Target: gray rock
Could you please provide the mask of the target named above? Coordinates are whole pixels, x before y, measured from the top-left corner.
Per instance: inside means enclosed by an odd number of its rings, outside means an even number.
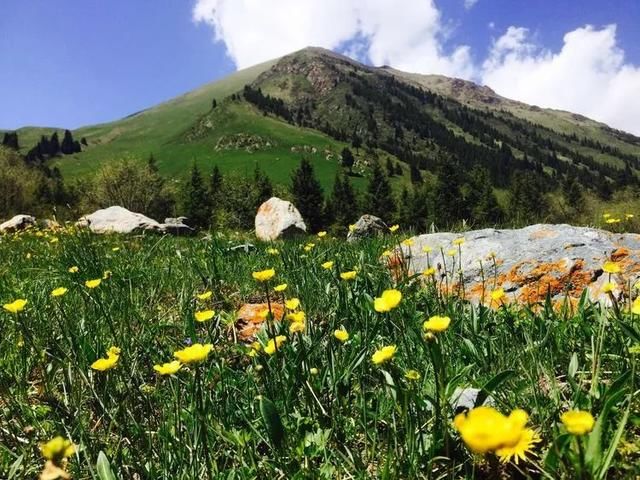
[[[260,206],[255,218],[255,231],[257,238],[263,241],[270,241],[279,238],[285,238],[300,234],[306,233],[306,226],[300,213],[294,205],[288,201],[282,200],[276,197],[272,197]]]
[[[475,403],[481,390],[476,388],[464,388],[456,387],[449,400],[452,410],[456,413],[463,411],[469,410],[475,407]],[[495,405],[495,401],[491,396],[487,396],[482,405],[489,406]]]
[[[170,217],[164,219],[164,224],[167,225],[184,225],[186,220],[188,220],[188,218],[183,216],[181,216],[174,218]]]
[[[23,230],[36,224],[36,220],[35,217],[27,215],[17,215],[12,218],[4,223],[0,224],[0,233],[10,233]]]
[[[426,270],[428,262],[438,270],[437,277],[442,278],[446,269],[449,274],[450,284],[455,292],[462,291],[457,284],[461,270],[466,298],[475,303],[482,301],[486,304],[491,303],[490,293],[494,287],[502,287],[507,294],[505,301],[515,301],[528,304],[544,301],[548,292],[554,301],[563,301],[567,297],[574,300],[579,299],[585,288],[592,300],[611,303],[611,297],[602,290],[603,284],[609,280],[609,274],[603,273],[602,268],[605,261],[616,261],[623,271],[610,277],[617,285],[612,294],[620,298],[629,294],[627,290],[629,284],[634,285],[640,276],[640,235],[613,233],[593,228],[556,225],[539,224],[520,229],[510,230],[484,229],[463,233],[438,233],[421,235],[413,238],[413,244],[400,247],[410,272],[417,273]],[[463,236],[465,240],[461,247],[461,259],[452,241]],[[428,254],[423,250],[428,246],[433,250]]]
[[[106,233],[121,233],[125,234],[147,232],[165,233],[176,235],[191,234],[195,231],[188,226],[181,223],[169,224],[161,224],[154,220],[139,213],[132,212],[120,206],[112,206],[82,217],[76,224],[78,226],[84,226],[89,228],[92,232],[101,234]]]
[[[381,235],[388,231],[387,225],[378,217],[366,214],[361,216],[350,230],[347,236],[347,241],[350,242],[363,238]]]
[[[189,218],[182,216],[174,218],[165,218],[164,222],[161,226],[161,232],[176,235],[191,235],[195,234],[196,230],[185,223],[185,221]]]

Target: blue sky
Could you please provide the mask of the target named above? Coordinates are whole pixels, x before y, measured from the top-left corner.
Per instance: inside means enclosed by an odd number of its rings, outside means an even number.
[[[70,128],[117,119],[190,90],[240,68],[311,44],[334,48],[350,45],[349,53],[372,63],[387,63],[406,70],[459,76],[490,85],[501,94],[541,105],[577,111],[629,130],[640,121],[640,104],[630,104],[617,97],[640,94],[640,57],[640,2],[636,0],[476,0],[372,0],[296,0],[263,0],[269,14],[248,0],[157,0],[144,2],[127,0],[65,0],[60,2],[45,0],[3,0],[0,22],[0,128],[9,129],[27,125],[57,126]],[[625,55],[614,65],[601,66],[614,50]],[[594,91],[605,90],[601,107],[592,106]],[[545,90],[543,82],[526,80],[537,76],[555,79]],[[561,78],[571,98],[555,86]],[[565,44],[564,35],[576,31],[572,42]],[[588,84],[573,95],[573,84]],[[603,32],[604,26],[615,24],[616,30]],[[580,73],[574,79],[567,64]],[[589,51],[574,51],[584,44]],[[593,25],[593,30],[584,30],[586,25]],[[354,36],[365,41],[350,41]]]

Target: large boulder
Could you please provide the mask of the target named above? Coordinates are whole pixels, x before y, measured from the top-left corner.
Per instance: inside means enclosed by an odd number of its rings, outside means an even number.
[[[264,241],[270,241],[279,238],[286,238],[298,234],[306,233],[306,226],[299,211],[292,203],[275,197],[272,197],[260,206],[255,218],[255,230],[257,238]]]
[[[184,222],[189,218],[182,216],[174,218],[165,218],[164,223],[160,225],[160,231],[164,233],[175,235],[193,235],[196,231],[196,230]]]
[[[381,235],[388,231],[387,225],[378,217],[368,214],[366,214],[361,216],[355,224],[350,227],[347,237],[347,241],[350,242],[363,238]]]
[[[121,233],[125,234],[145,232],[152,232],[172,234],[176,235],[181,234],[192,234],[194,230],[177,219],[174,223],[160,223],[142,214],[129,211],[125,208],[118,206],[114,206],[99,210],[89,215],[83,216],[77,223],[77,225],[87,227],[94,233]]]
[[[421,235],[413,238],[413,242],[402,242],[403,255],[392,256],[389,260],[390,266],[399,266],[399,262],[404,262],[410,273],[418,273],[427,269],[428,263],[437,269],[436,278],[442,279],[446,268],[449,273],[450,282],[439,282],[458,294],[463,291],[458,282],[461,269],[465,297],[474,303],[493,304],[490,294],[494,287],[502,287],[506,293],[505,301],[515,301],[528,304],[545,301],[548,293],[559,306],[567,297],[574,303],[586,289],[591,300],[610,303],[611,295],[603,291],[603,287],[610,277],[602,268],[605,261],[615,261],[621,268],[621,273],[611,275],[611,280],[617,285],[610,294],[620,299],[629,295],[628,288],[640,278],[640,235],[613,233],[593,228],[539,224],[520,229],[510,230],[483,229],[464,233],[438,233]],[[452,241],[464,237],[460,256]]]
[[[36,224],[36,220],[35,217],[28,215],[17,215],[12,218],[4,223],[0,224],[0,233],[10,233],[26,229],[27,228]]]

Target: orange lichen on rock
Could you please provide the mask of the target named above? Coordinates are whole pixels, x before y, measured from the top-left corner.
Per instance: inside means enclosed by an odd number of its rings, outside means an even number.
[[[618,247],[613,253],[612,251],[611,257],[610,255],[612,261],[617,262],[630,255],[630,252],[628,248],[624,247]]]
[[[236,325],[239,339],[243,341],[252,341],[265,320],[262,315],[265,310],[268,310],[269,306],[267,303],[253,303],[251,304],[245,304],[238,310]],[[284,314],[284,305],[280,303],[271,303],[271,310],[274,320],[280,320]]]

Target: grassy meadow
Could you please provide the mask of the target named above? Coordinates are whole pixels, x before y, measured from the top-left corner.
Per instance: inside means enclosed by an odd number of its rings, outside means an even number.
[[[189,239],[152,236],[101,236],[71,229],[56,231],[31,231],[0,237],[0,439],[0,479],[28,478],[119,479],[454,479],[461,478],[630,479],[640,474],[640,407],[636,364],[640,350],[640,306],[605,308],[583,299],[558,311],[549,302],[536,305],[506,304],[488,268],[486,287],[494,292],[492,305],[471,305],[458,297],[459,289],[445,289],[457,279],[455,256],[442,259],[436,247],[464,249],[466,245],[434,246],[433,265],[444,264],[445,269],[413,274],[405,261],[392,272],[383,253],[406,239],[401,229],[382,238],[351,244],[327,235],[259,245],[250,252],[228,249],[246,240],[235,236]],[[245,302],[268,304],[260,313],[265,320],[255,339],[243,341],[235,313]],[[473,409],[466,413],[455,405],[454,391],[470,387],[481,389]]]

